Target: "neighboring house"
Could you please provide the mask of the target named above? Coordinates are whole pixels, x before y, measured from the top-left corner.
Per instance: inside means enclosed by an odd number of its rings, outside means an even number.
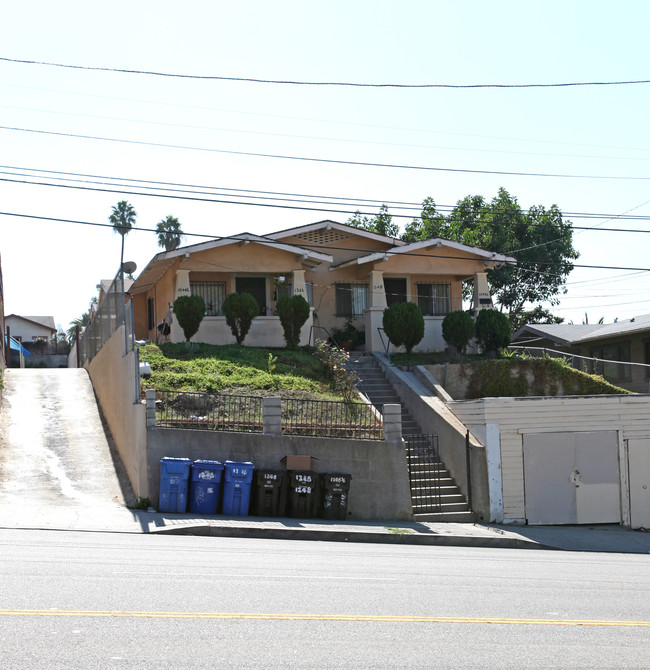
[[[5,327],[9,327],[11,336],[29,348],[28,345],[39,338],[44,338],[49,342],[52,336],[56,335],[57,331],[53,316],[22,316],[14,314],[10,314],[5,317]]]
[[[444,348],[441,325],[446,313],[462,308],[462,281],[475,278],[476,309],[492,306],[484,270],[515,259],[488,251],[440,239],[434,239],[408,244],[402,241],[331,221],[320,222],[262,236],[245,233],[156,254],[129,289],[133,299],[136,339],[156,339],[158,324],[168,317],[168,309],[179,295],[201,294],[206,304],[206,315],[194,340],[214,344],[234,343],[234,339],[222,313],[223,300],[230,292],[249,292],[256,298],[260,309],[245,341],[250,346],[284,347],[283,332],[275,311],[278,298],[296,293],[305,297],[313,310],[301,333],[301,344],[305,344],[351,322],[365,332],[366,350],[383,350],[379,334],[384,309],[395,302],[412,301],[419,305],[425,317],[425,335],[419,350],[439,350]],[[172,317],[171,341],[183,341],[182,331]]]
[[[644,315],[609,324],[533,324],[524,326],[512,336],[512,344],[530,347],[540,347],[557,350],[586,358],[573,360],[574,366],[587,371],[602,374],[607,381],[634,392],[647,393],[650,387],[650,367],[644,367],[650,364],[650,315]],[[622,365],[617,362],[644,364],[642,365]],[[596,363],[586,359],[602,359]]]

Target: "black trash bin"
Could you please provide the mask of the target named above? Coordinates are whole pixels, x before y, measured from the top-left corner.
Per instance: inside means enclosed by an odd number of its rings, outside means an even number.
[[[288,502],[288,515],[293,518],[316,518],[318,511],[318,507],[320,487],[319,476],[316,472],[306,470],[302,471],[294,470],[288,472],[289,483]]]
[[[349,488],[350,488],[351,475],[344,473],[329,473],[322,475],[322,482],[321,480],[323,494],[321,503],[320,516],[325,519],[332,520],[345,520],[347,517],[347,508]]]
[[[286,511],[286,501],[285,472],[280,470],[261,469],[254,472],[252,513],[258,516],[267,516],[271,517],[284,516]]]

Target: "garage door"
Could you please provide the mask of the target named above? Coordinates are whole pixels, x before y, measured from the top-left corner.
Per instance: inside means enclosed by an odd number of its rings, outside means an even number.
[[[530,524],[576,524],[619,523],[621,519],[620,498],[620,482],[618,458],[618,440],[616,431],[549,433],[523,436],[526,520]]]

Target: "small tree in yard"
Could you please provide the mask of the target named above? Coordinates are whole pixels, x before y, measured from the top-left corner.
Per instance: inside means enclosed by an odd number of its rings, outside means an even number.
[[[443,320],[442,325],[442,332],[445,342],[449,345],[455,347],[460,353],[464,353],[467,346],[470,341],[475,334],[475,327],[474,322],[470,314],[461,310],[448,313]]]
[[[256,300],[250,293],[243,292],[229,294],[224,301],[222,308],[226,318],[226,322],[235,338],[238,345],[242,344],[250,328],[253,318],[259,314],[259,306]]]
[[[192,336],[196,334],[203,319],[206,310],[204,299],[200,296],[194,294],[189,296],[181,296],[176,299],[173,304],[173,309],[179,324],[183,330],[187,342],[189,342]]]
[[[509,320],[507,316],[497,310],[491,309],[488,309],[479,311],[475,324],[477,340],[485,353],[496,352],[510,344],[511,336],[511,329]]]
[[[293,350],[297,349],[300,341],[300,332],[302,327],[309,317],[310,309],[308,302],[300,295],[294,295],[291,297],[283,296],[278,300],[276,308],[283,330],[284,338],[288,349]]]
[[[383,327],[388,337],[394,346],[398,347],[403,345],[406,349],[407,354],[410,354],[412,349],[421,341],[424,336],[424,319],[421,310],[415,303],[409,302],[396,303],[385,309],[383,315]]]

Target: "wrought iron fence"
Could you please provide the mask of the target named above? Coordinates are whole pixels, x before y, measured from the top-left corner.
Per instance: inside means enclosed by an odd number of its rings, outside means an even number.
[[[156,391],[156,425],[160,427],[175,428],[184,428],[238,432],[263,432],[263,397],[242,396],[212,393],[190,392]]]
[[[297,399],[282,399],[282,430],[283,434],[337,438],[349,438],[375,440],[383,440],[383,424],[380,416],[371,405],[359,402],[326,401]]]
[[[408,462],[410,486],[414,513],[439,512],[442,508],[440,472],[442,467],[439,455],[438,440],[438,435],[423,434],[405,435],[407,458]]]
[[[263,433],[263,398],[255,396],[241,396],[218,393],[156,391],[156,426],[166,428],[185,428],[209,430]],[[381,415],[371,406],[364,403],[294,399],[283,399],[281,405],[282,433],[291,435],[378,440],[383,440],[383,427]]]

